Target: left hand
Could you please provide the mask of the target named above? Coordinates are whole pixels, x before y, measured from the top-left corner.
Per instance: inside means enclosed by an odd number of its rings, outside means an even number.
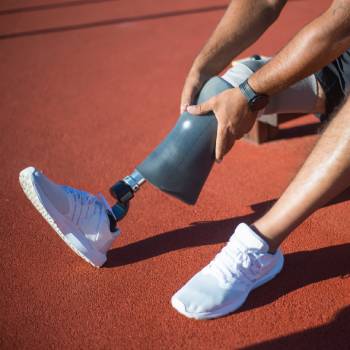
[[[224,91],[216,96],[201,104],[187,107],[187,111],[191,114],[200,116],[201,115],[213,111],[217,119],[218,123],[216,142],[215,156],[217,161],[220,162],[224,156],[233,146],[236,140],[241,138],[252,128],[257,117],[258,112],[253,112],[250,110],[246,99],[238,88],[233,88]]]

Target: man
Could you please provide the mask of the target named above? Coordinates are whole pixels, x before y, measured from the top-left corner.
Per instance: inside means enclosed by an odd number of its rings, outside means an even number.
[[[231,2],[225,14],[206,45],[195,60],[188,76],[182,94],[181,109],[197,115],[213,110],[218,121],[216,148],[216,160],[221,161],[237,139],[250,130],[258,114],[270,108],[288,95],[288,91],[302,82],[301,97],[308,96],[308,101],[299,101],[310,112],[319,112],[329,116],[337,106],[344,101],[344,105],[337,113],[294,179],[270,211],[250,226],[240,223],[228,243],[215,258],[172,297],[171,301],[174,308],[185,316],[198,319],[206,319],[218,317],[234,311],[243,304],[251,290],[271,280],[283,268],[283,255],[278,248],[284,239],[306,218],[314,211],[349,186],[350,164],[350,102],[346,97],[350,81],[350,56],[347,50],[350,45],[350,0],[335,0],[323,14],[303,28],[279,53],[260,68],[247,70],[251,62],[244,62],[226,73],[223,77],[235,87],[227,90],[200,105],[194,106],[190,104],[206,80],[222,71],[236,55],[254,42],[277,18],[287,0],[236,0]],[[101,266],[106,258],[106,252],[119,232],[112,229],[109,218],[113,213],[104,199],[69,187],[56,185],[34,168],[26,168],[20,174],[20,182],[28,197],[45,218],[70,247],[86,260],[96,266]]]

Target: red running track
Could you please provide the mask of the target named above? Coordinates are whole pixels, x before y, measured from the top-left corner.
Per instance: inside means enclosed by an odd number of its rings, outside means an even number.
[[[1,135],[0,160],[2,165],[0,194],[1,244],[1,286],[0,311],[1,349],[236,349],[349,349],[350,293],[349,192],[319,211],[302,224],[285,243],[286,265],[281,275],[269,284],[253,292],[242,310],[224,318],[208,322],[189,320],[176,313],[170,306],[171,295],[213,257],[227,240],[237,223],[252,220],[263,212],[286,186],[318,137],[310,133],[314,119],[310,116],[288,124],[282,139],[259,147],[240,141],[221,166],[215,166],[196,207],[185,206],[148,185],[140,191],[127,218],[120,225],[123,233],[113,247],[106,267],[97,271],[73,254],[41,218],[25,198],[18,184],[18,171],[29,165],[35,165],[55,180],[91,191],[107,194],[109,186],[132,170],[168,132],[177,119],[181,86],[191,62],[223,13],[225,1],[203,0],[171,1],[81,0],[2,0],[0,6],[0,77]],[[273,54],[304,24],[325,9],[329,1],[291,1],[273,28],[246,53]]]

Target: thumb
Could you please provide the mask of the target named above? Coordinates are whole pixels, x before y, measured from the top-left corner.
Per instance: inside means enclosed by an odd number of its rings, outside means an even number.
[[[209,100],[203,103],[195,105],[188,106],[187,108],[187,112],[194,115],[200,115],[205,114],[213,110],[213,108],[214,108],[212,99],[209,99]]]
[[[192,88],[185,88],[182,95],[180,109],[180,111],[182,114],[193,101],[194,98],[198,91],[199,90],[195,87],[190,87]]]

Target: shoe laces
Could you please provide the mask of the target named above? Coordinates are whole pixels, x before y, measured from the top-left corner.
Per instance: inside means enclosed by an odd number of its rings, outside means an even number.
[[[99,232],[100,225],[107,216],[107,211],[111,213],[114,217],[113,212],[103,195],[99,192],[96,196],[87,192],[75,189],[68,186],[63,186],[65,191],[72,199],[73,205],[74,205],[71,219],[79,226],[82,220],[85,220],[91,216],[98,214],[98,219],[96,225],[95,232]]]
[[[257,275],[260,269],[261,265],[258,260],[258,259],[261,254],[255,249],[249,249],[240,244],[237,240],[231,240],[226,245],[215,257],[208,266],[209,272],[213,274],[217,279],[225,284],[230,283],[236,278],[245,281],[246,284],[253,282],[257,279]]]

